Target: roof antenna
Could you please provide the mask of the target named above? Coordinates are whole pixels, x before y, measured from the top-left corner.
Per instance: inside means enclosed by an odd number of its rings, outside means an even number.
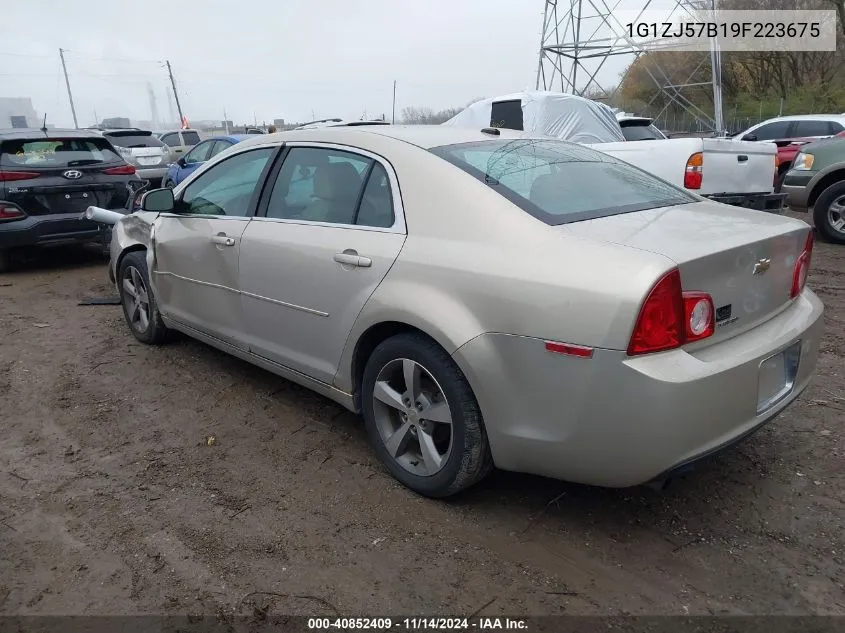
[[[41,131],[45,133],[45,135],[48,131],[46,122],[47,116],[46,111],[43,118],[43,121]]]

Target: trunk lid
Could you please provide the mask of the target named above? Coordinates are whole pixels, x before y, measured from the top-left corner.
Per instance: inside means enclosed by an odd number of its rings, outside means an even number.
[[[558,229],[570,234],[665,255],[678,264],[684,290],[706,292],[711,294],[716,312],[716,333],[706,341],[714,342],[734,336],[774,316],[789,303],[795,261],[804,248],[809,229],[807,223],[787,217],[705,201],[696,203],[635,212],[561,225]]]

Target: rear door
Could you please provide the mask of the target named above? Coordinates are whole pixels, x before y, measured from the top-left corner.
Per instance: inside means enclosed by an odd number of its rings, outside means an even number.
[[[390,269],[405,241],[405,227],[395,174],[386,162],[361,150],[341,147],[312,147],[292,146],[279,169],[270,178],[260,216],[250,222],[242,238],[240,275],[246,339],[252,352],[329,384],[333,381],[347,337],[361,309]]]
[[[243,349],[244,322],[239,292],[239,260],[242,236],[253,214],[263,182],[277,147],[261,147],[236,154],[214,165],[178,193],[174,213],[161,214],[154,223],[152,240],[154,252],[153,274],[157,301],[163,314],[208,335]]]
[[[0,176],[6,200],[19,206],[30,216],[52,216],[66,214],[70,216],[68,230],[80,230],[79,214],[91,205],[107,208],[119,208],[124,206],[127,199],[126,174],[110,174],[107,170],[126,165],[108,141],[102,137],[82,138],[47,138],[5,140],[0,147]],[[97,228],[95,222],[85,221],[93,229]]]

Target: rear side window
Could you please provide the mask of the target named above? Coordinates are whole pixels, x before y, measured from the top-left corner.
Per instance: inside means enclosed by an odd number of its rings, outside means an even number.
[[[116,146],[127,148],[160,147],[164,146],[163,142],[157,138],[151,135],[107,135],[107,138]]]
[[[833,134],[830,122],[822,120],[799,120],[792,136],[799,137],[826,136]]]
[[[122,161],[108,141],[102,138],[61,139],[13,140],[4,141],[0,150],[0,165],[50,168],[55,167],[69,167]]]
[[[670,184],[613,157],[582,146],[555,140],[517,139],[460,144],[433,148],[432,152],[470,174],[533,216],[548,224],[553,225],[679,204],[695,203],[698,199]]]
[[[195,145],[200,142],[200,138],[197,132],[193,131],[182,131],[182,138],[185,145]]]

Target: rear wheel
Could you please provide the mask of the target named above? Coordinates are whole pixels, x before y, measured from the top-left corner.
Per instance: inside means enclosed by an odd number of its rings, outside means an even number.
[[[140,341],[147,344],[158,344],[166,340],[169,331],[162,321],[156,303],[154,295],[151,290],[144,251],[136,251],[127,254],[121,262],[118,277],[119,282],[118,286],[125,319],[135,337]]]
[[[448,354],[436,343],[419,334],[401,334],[384,341],[374,350],[365,368],[361,391],[363,416],[370,439],[378,456],[390,473],[404,485],[425,496],[444,497],[454,494],[476,483],[492,470],[492,459],[480,409],[466,378]]]
[[[816,201],[813,208],[814,222],[817,231],[828,241],[840,244],[845,244],[845,180],[834,184],[823,191]]]

